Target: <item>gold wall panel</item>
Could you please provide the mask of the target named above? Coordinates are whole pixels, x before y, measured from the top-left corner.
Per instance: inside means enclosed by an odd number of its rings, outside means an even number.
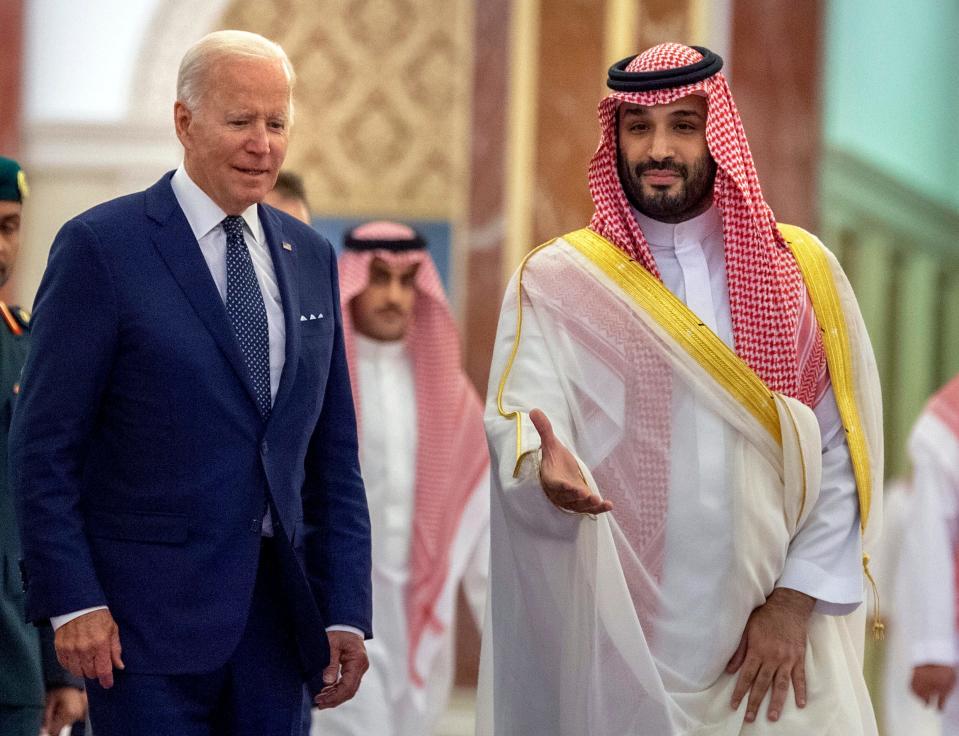
[[[256,0],[233,0],[219,26],[256,31],[282,44],[297,70],[295,126],[286,166],[304,176],[314,212],[321,216],[386,216],[457,221],[463,217],[468,188],[468,133],[471,86],[471,3],[467,0],[277,0],[267,3]]]

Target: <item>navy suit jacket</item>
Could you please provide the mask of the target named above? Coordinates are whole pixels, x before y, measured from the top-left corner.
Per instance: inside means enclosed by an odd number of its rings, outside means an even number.
[[[335,256],[329,243],[309,227],[270,207],[258,207],[282,296],[286,333],[285,364],[271,415],[263,421],[228,315],[193,233],[174,196],[168,174],[148,190],[107,202],[67,222],[58,234],[36,299],[32,344],[11,429],[10,459],[22,533],[27,617],[34,620],[106,604],[118,623],[127,671],[163,674],[210,671],[229,659],[243,631],[256,575],[264,507],[270,503],[283,561],[284,584],[294,601],[304,675],[310,680],[329,661],[324,625],[349,624],[371,635],[370,529],[365,494],[359,470],[355,416],[343,341]]]

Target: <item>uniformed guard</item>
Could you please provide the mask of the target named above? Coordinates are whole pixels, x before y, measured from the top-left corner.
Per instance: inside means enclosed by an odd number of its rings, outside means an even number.
[[[58,734],[62,727],[85,717],[86,703],[81,683],[60,667],[54,650],[52,629],[39,629],[25,622],[19,568],[19,540],[14,515],[14,505],[8,482],[6,456],[11,415],[19,388],[19,378],[29,345],[29,315],[27,311],[0,301],[0,663],[0,733],[4,736],[39,736],[41,725],[50,733]],[[7,282],[18,253],[22,202],[28,191],[25,174],[16,161],[0,156],[0,286]]]

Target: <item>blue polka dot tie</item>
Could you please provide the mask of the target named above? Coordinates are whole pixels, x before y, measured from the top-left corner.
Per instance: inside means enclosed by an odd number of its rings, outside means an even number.
[[[271,410],[271,400],[268,323],[263,299],[250,254],[245,242],[243,231],[243,217],[234,215],[227,217],[221,222],[227,238],[226,260],[227,272],[227,311],[238,340],[253,386],[257,404],[262,416],[266,419]]]

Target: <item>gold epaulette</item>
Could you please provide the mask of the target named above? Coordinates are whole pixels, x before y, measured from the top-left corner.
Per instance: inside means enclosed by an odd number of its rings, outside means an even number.
[[[17,308],[12,309],[5,303],[0,300],[0,315],[10,332],[17,336],[23,335],[25,330],[26,325],[29,321],[29,314],[24,310]],[[15,314],[14,309],[20,314]]]

